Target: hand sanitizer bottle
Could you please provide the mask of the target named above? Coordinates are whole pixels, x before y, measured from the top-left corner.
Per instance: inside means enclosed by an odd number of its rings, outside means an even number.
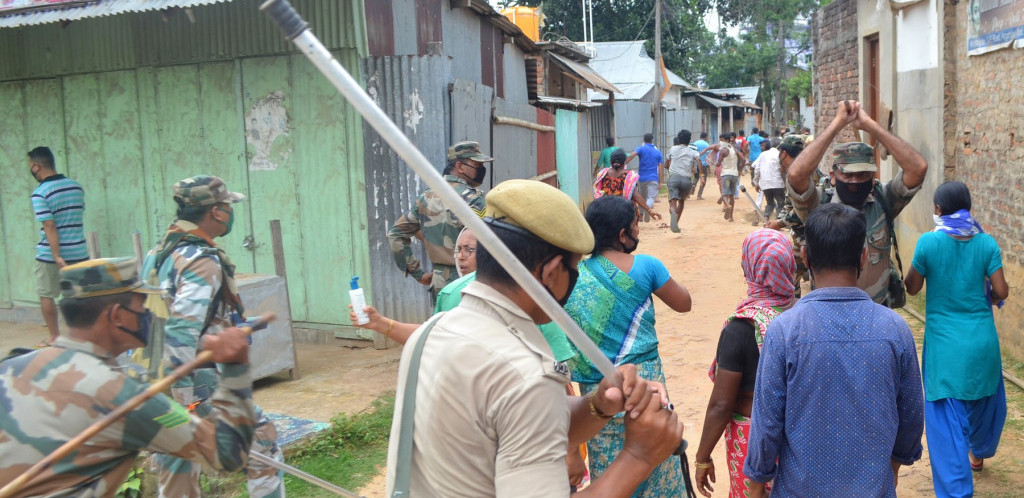
[[[361,325],[369,323],[369,318],[364,309],[366,305],[364,294],[358,283],[359,277],[355,275],[350,282],[350,301],[357,318],[357,324]]]

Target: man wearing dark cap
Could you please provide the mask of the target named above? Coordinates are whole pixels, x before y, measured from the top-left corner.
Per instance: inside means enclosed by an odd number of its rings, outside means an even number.
[[[463,223],[443,205],[439,194],[428,189],[419,195],[408,213],[397,220],[387,234],[394,260],[399,269],[431,289],[432,298],[436,298],[437,293],[449,283],[458,278],[453,252],[456,240],[463,227]],[[481,217],[484,211],[484,195],[478,188],[484,181],[487,171],[486,163],[494,159],[482,153],[477,142],[465,141],[454,144],[448,150],[448,166],[444,169],[445,180]],[[421,238],[433,267],[428,271],[423,268],[420,261],[412,254],[411,241],[413,237]]]
[[[637,378],[635,365],[622,365],[623,391],[604,381],[593,396],[566,398],[565,385],[569,380],[566,364],[557,362],[537,325],[552,321],[482,245],[477,246],[477,280],[464,288],[462,301],[455,309],[421,326],[409,339],[401,360],[396,404],[388,457],[388,495],[421,497],[466,496],[569,497],[570,491],[565,466],[567,447],[589,439],[616,413],[627,410],[625,448],[604,474],[576,496],[630,496],[638,484],[679,445],[683,430],[673,411],[660,409],[667,400],[663,386]],[[574,200],[550,185],[530,180],[509,180],[495,187],[488,196],[487,224],[557,301],[565,303],[574,288],[580,256],[593,250],[594,237]]]
[[[235,219],[233,204],[243,201],[246,195],[228,190],[221,178],[201,175],[179,181],[173,185],[173,197],[177,207],[177,218],[157,245],[145,257],[142,274],[148,283],[164,291],[162,298],[150,298],[146,304],[158,318],[153,341],[133,357],[154,379],[195,358],[201,337],[232,326],[232,314],[240,321],[245,312],[235,279],[235,268],[226,252],[213,241],[231,232]],[[162,497],[196,497],[200,495],[198,466],[179,458],[157,455],[160,466],[159,491]],[[176,382],[170,390],[174,399],[183,405],[193,407],[196,414],[204,418],[211,409],[210,391],[217,381],[213,368],[200,368]],[[282,475],[271,467],[252,460],[246,468],[249,493],[251,497],[278,497],[284,494]],[[283,459],[276,442],[278,432],[257,406],[253,449],[275,459]]]
[[[875,302],[888,306],[901,305],[891,299],[890,290],[893,221],[920,189],[927,172],[927,162],[911,145],[893,134],[873,120],[856,101],[845,101],[840,104],[833,121],[816,139],[806,146],[804,151],[794,162],[787,175],[789,195],[799,218],[806,220],[808,213],[820,204],[829,202],[846,204],[863,212],[867,222],[867,234],[868,260],[859,275],[858,286],[869,294]],[[850,125],[869,133],[890,152],[900,169],[890,181],[878,185],[875,178],[878,168],[875,162],[873,147],[861,142],[840,143],[835,146],[829,176],[836,195],[828,196],[824,189],[814,187],[811,182],[811,176],[828,148],[842,129]]]
[[[147,296],[161,292],[139,280],[134,258],[112,258],[91,260],[66,266],[60,271],[61,311],[70,329],[52,347],[5,359],[0,365],[0,396],[4,401],[0,417],[0,483],[8,483],[101,418],[149,386],[124,375],[115,357],[127,350],[148,344],[152,314],[143,307]],[[255,418],[251,397],[246,334],[234,327],[206,337],[203,348],[213,352],[219,386],[213,393],[212,414],[200,419],[164,394],[156,395],[78,448],[74,453],[28,482],[15,496],[63,496],[86,497],[113,496],[130,473],[140,450],[170,454],[217,469],[234,470],[243,467],[252,440]]]

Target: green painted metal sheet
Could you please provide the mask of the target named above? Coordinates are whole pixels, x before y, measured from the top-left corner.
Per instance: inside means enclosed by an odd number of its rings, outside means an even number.
[[[368,274],[368,239],[365,227],[361,125],[353,111],[307,60],[299,55],[244,60],[242,64],[244,121],[253,220],[280,219],[289,278],[294,320],[323,323],[346,323],[345,299],[348,279],[354,274]],[[274,267],[268,226],[257,224],[254,228],[256,272],[272,272]],[[347,67],[358,67],[355,51],[336,54]]]
[[[343,324],[347,319],[348,283],[353,275],[359,274],[367,295],[372,295],[372,281],[369,276],[369,237],[367,231],[366,216],[352,216],[356,213],[366,213],[366,193],[360,116],[304,56],[294,55],[291,59],[293,89],[293,154],[291,158],[297,175],[296,189],[299,200],[299,215],[306,229],[302,234],[302,257],[308,271],[305,281],[308,321]],[[334,54],[350,68],[358,68],[355,51]],[[356,251],[338,249],[349,246],[368,249]]]
[[[0,95],[5,97],[0,99],[0,116],[4,116],[5,132],[0,133],[0,160],[8,173],[0,184],[0,257],[0,306],[11,307],[12,293],[16,295],[20,289],[13,289],[14,282],[24,280],[29,274],[18,274],[18,267],[27,268],[32,257],[29,252],[31,248],[16,247],[31,240],[32,234],[29,218],[31,210],[27,207],[28,195],[34,183],[27,173],[25,138],[23,125],[25,118],[24,93],[24,83],[0,83]]]
[[[217,242],[230,253],[240,272],[274,273],[268,221],[281,219],[294,320],[331,324],[348,323],[344,300],[348,280],[353,274],[369,275],[369,262],[361,119],[306,59],[296,54],[221,62],[80,75],[0,84],[0,109],[8,119],[8,129],[0,135],[1,159],[15,171],[26,172],[0,184],[0,216],[3,239],[0,281],[6,284],[0,303],[35,305],[31,262],[38,231],[28,199],[35,184],[27,173],[24,153],[33,145],[48,144],[57,152],[58,167],[83,183],[86,190],[86,231],[97,231],[103,256],[131,255],[131,234],[139,230],[147,251],[176,216],[170,188],[176,180],[199,174],[220,175],[231,189],[248,194],[248,201],[237,206],[234,232]],[[335,53],[358,79],[358,55],[354,49]],[[251,253],[242,245],[252,235]]]
[[[236,0],[232,2],[190,8],[191,16],[182,9],[160,12],[142,12],[77,20],[66,25],[50,24],[0,29],[0,81],[171,65],[231,60],[244,57],[294,53],[292,45],[283,38],[277,28],[257,9],[263,0]],[[293,4],[310,23],[313,31],[329,49],[355,49],[360,54],[366,54],[366,33],[362,1],[314,0],[294,0]]]
[[[570,195],[576,203],[580,205],[580,186],[578,151],[578,113],[573,111],[558,109],[556,113],[556,158],[559,186],[562,191]]]
[[[303,227],[300,221],[296,182],[300,180],[296,173],[297,165],[290,159],[293,152],[290,121],[293,94],[288,87],[290,80],[289,59],[283,56],[246,59],[241,63],[243,119],[245,126],[245,148],[249,170],[250,196],[248,207],[254,219],[260,220],[281,219],[283,245],[288,276],[293,320],[307,321],[306,286],[299,283],[310,277],[304,267],[302,255],[302,241]],[[273,272],[274,265],[269,226],[258,222],[253,228],[255,265],[258,272]]]
[[[38,299],[35,290],[33,270],[36,244],[39,240],[39,223],[35,221],[30,199],[31,192],[38,185],[27,172],[27,151],[39,145],[46,145],[52,148],[56,157],[56,165],[59,172],[75,176],[75,168],[69,168],[64,152],[61,88],[61,81],[56,79],[0,84],[0,109],[4,118],[4,131],[0,135],[0,160],[4,160],[4,167],[13,174],[4,174],[4,181],[0,182],[0,207],[3,211],[2,233],[5,243],[3,263],[8,280],[0,283],[7,286],[9,294],[3,301],[18,305],[38,305]]]

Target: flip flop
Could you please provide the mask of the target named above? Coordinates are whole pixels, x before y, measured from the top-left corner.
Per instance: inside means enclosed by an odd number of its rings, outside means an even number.
[[[42,340],[34,346],[32,347],[35,349],[40,349],[53,346],[54,345],[50,342],[46,340]]]

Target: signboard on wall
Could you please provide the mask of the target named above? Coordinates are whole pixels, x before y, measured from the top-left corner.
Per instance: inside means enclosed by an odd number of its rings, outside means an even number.
[[[978,55],[988,52],[1008,47],[1012,45],[1019,48],[1024,47],[1024,0],[969,0],[967,4],[968,14],[967,39],[969,55]]]
[[[81,0],[0,0],[0,12],[30,8],[42,7],[59,4],[83,3]]]

